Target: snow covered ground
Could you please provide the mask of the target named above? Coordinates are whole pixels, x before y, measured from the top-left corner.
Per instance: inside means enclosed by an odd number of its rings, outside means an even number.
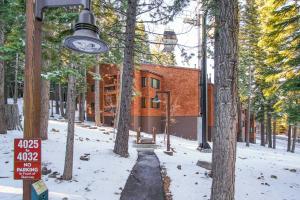
[[[70,200],[116,200],[120,198],[121,191],[124,186],[137,157],[136,149],[132,145],[135,139],[135,133],[131,131],[129,154],[130,152],[130,158],[122,158],[114,154],[112,151],[114,144],[114,136],[113,129],[108,127],[102,127],[98,129],[83,128],[76,125],[75,132],[75,145],[73,179],[72,181],[61,181],[45,176],[42,177],[50,191],[50,200],[60,200],[66,197]],[[288,141],[277,139],[277,150],[262,147],[258,144],[252,144],[247,148],[244,143],[239,143],[237,151],[236,178],[236,200],[300,200],[300,147],[297,143],[296,153],[286,152],[286,142]],[[196,166],[197,160],[211,161],[211,153],[203,153],[196,150],[197,142],[171,136],[171,145],[176,151],[173,156],[169,156],[163,153],[166,147],[164,146],[163,135],[158,135],[157,140],[160,147],[155,150],[160,160],[161,164],[165,166],[172,182],[170,187],[174,200],[182,200],[186,199],[190,200],[209,199],[211,183],[212,179],[207,176],[207,170]],[[13,139],[22,137],[22,133],[17,131],[9,131],[8,135],[0,135],[0,200],[22,200],[22,181],[13,180]],[[42,156],[43,164],[52,170],[52,172],[56,171],[62,174],[64,165],[65,146],[67,126],[66,122],[62,122],[51,120],[49,122],[49,140],[43,141],[42,150]],[[90,155],[90,161],[83,161],[78,158],[88,152]],[[60,131],[56,133],[53,129]]]
[[[135,148],[131,147],[135,138],[131,132],[130,143],[130,158],[122,158],[115,155],[112,151],[114,143],[113,129],[106,127],[95,130],[76,126],[75,135],[74,174],[74,179],[71,181],[60,181],[43,175],[43,179],[49,188],[51,200],[60,200],[66,196],[70,200],[110,200],[119,199],[121,190],[124,186],[130,172],[135,162],[137,154]],[[300,149],[298,144],[295,154],[289,153],[285,151],[286,140],[278,140],[277,144],[278,148],[275,150],[262,147],[257,144],[251,145],[248,149],[243,143],[238,144],[237,157],[236,182],[236,199],[241,200],[247,199],[256,200],[264,199],[265,200],[299,200],[300,190]],[[211,161],[211,153],[202,153],[196,150],[197,142],[171,136],[171,143],[176,152],[173,156],[169,156],[163,153],[165,149],[162,134],[158,138],[158,142],[161,146],[156,151],[162,165],[166,166],[168,175],[171,177],[171,190],[174,200],[180,200],[187,199],[191,200],[202,199],[209,199],[211,182],[212,179],[207,176],[207,170],[196,166],[196,162],[199,160]],[[0,135],[0,142],[1,146],[0,151],[0,177],[10,177],[8,178],[0,178],[0,200],[17,200],[21,199],[22,187],[22,182],[13,180],[13,139],[17,137],[22,137],[21,133],[17,131],[12,131],[5,135]],[[66,135],[67,124],[65,122],[53,121],[51,119],[49,129],[49,140],[43,142],[43,152],[42,157],[43,161],[52,171],[63,172]],[[91,154],[91,159],[88,161],[82,161],[78,158],[85,153]],[[59,132],[50,131],[53,128],[59,130]],[[177,169],[179,164],[182,169]]]
[[[250,144],[250,147],[246,147],[244,142],[237,145],[236,172],[236,200],[300,200],[300,145],[297,143],[296,153],[286,152],[286,145],[287,141],[281,140],[277,140],[277,150],[271,149],[266,147],[262,147],[258,144]],[[161,164],[166,166],[168,175],[172,178],[171,186],[171,190],[174,200],[181,200],[186,199],[190,200],[209,199],[210,195],[210,190],[212,179],[206,175],[208,171],[195,165],[198,160],[207,161],[211,161],[211,153],[203,153],[196,151],[197,143],[193,141],[172,137],[171,142],[177,153],[172,157],[165,154],[161,151],[157,151]],[[178,165],[181,165],[181,170],[178,169]]]
[[[130,158],[122,158],[113,153],[113,134],[111,128],[106,128],[101,131],[76,126],[75,133],[74,172],[73,170],[74,179],[71,181],[60,181],[43,175],[43,179],[48,187],[50,192],[50,200],[60,200],[65,197],[71,200],[117,200],[120,196],[120,188],[124,186],[131,170],[136,161],[137,155],[135,149],[130,149]],[[10,177],[8,178],[0,178],[0,200],[21,200],[22,186],[22,181],[13,180],[13,138],[23,137],[21,133],[17,131],[11,131],[6,135],[0,135],[0,177]],[[44,164],[54,172],[54,170],[62,174],[64,165],[66,135],[67,125],[65,122],[49,121],[49,140],[42,142],[42,159]],[[90,161],[83,161],[78,158],[88,152],[90,155]],[[52,132],[52,128],[59,130],[59,132]]]

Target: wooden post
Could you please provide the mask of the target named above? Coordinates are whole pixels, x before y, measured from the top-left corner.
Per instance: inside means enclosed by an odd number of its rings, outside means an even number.
[[[40,102],[41,96],[40,88],[41,78],[41,25],[42,25],[41,21],[36,20],[34,15],[35,5],[35,0],[26,0],[26,5],[26,56],[24,80],[24,138],[40,138],[40,118],[41,100]],[[23,180],[23,200],[31,200],[31,184],[35,181],[27,181]]]
[[[141,130],[140,126],[137,130],[137,138],[136,143],[139,144],[140,142],[140,134]]]
[[[167,93],[166,91],[167,97],[167,152],[168,152],[172,151],[170,149],[170,135],[169,131],[170,123],[170,108],[171,110],[170,106],[171,102],[170,104],[170,91],[168,91]]]
[[[152,130],[153,138],[153,142],[155,145],[156,141],[156,128],[154,126]]]

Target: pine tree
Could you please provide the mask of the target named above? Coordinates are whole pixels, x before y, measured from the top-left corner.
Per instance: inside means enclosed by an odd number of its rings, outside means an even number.
[[[139,50],[135,48],[137,40],[142,38],[136,38],[136,17],[142,13],[145,13],[153,10],[157,11],[151,15],[153,18],[152,22],[156,20],[166,22],[172,19],[186,4],[187,0],[178,0],[174,1],[172,6],[162,6],[163,1],[159,1],[153,0],[146,4],[138,4],[138,0],[129,0],[124,2],[123,6],[126,8],[126,24],[124,48],[124,57],[123,64],[121,70],[121,81],[120,92],[117,121],[117,135],[114,148],[114,152],[119,155],[124,157],[128,157],[128,144],[129,132],[131,121],[131,104],[133,87],[134,65],[134,59],[136,55],[136,52],[143,53]]]
[[[239,28],[238,15],[238,1],[234,0],[216,0],[216,24],[214,57],[215,69],[215,124],[215,131],[213,137],[214,147],[213,145],[212,165],[213,177],[211,195],[211,200],[233,200],[235,193],[235,169],[236,153],[237,109],[236,105],[237,99],[237,89],[238,45],[238,32]]]
[[[247,147],[249,145],[250,129],[250,118],[252,105],[251,103],[251,99],[253,95],[252,88],[254,85],[255,81],[253,81],[253,70],[257,67],[261,65],[261,50],[258,45],[258,40],[261,34],[259,26],[258,27],[259,22],[257,17],[258,13],[257,9],[257,5],[254,0],[246,0],[245,4],[241,5],[240,29],[239,40],[239,80],[239,95],[241,103],[242,104],[241,109],[247,104],[247,120],[245,130]],[[241,113],[241,110],[237,111]]]
[[[260,46],[266,54],[265,67],[259,69],[259,74],[260,78],[264,84],[262,91],[266,99],[269,106],[267,108],[269,112],[276,111],[274,112],[282,113],[288,116],[288,123],[296,123],[299,119],[299,115],[295,114],[300,109],[299,104],[299,93],[300,89],[299,85],[300,81],[299,58],[300,31],[299,18],[300,18],[299,11],[299,3],[296,1],[281,0],[277,1],[273,0],[265,0],[260,3],[260,10],[259,14],[261,21],[261,25],[263,33],[259,43]]]

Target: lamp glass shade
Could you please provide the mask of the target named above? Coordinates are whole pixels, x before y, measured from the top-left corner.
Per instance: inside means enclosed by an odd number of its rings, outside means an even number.
[[[156,95],[152,101],[154,103],[160,103],[161,101],[158,97],[158,95]]]
[[[98,38],[86,36],[73,35],[68,37],[64,40],[64,46],[74,51],[90,54],[97,54],[101,53],[106,52],[108,51],[108,47],[107,44]]]
[[[76,23],[74,28],[75,30],[74,34],[65,38],[64,43],[63,41],[65,47],[74,51],[76,51],[82,53],[93,54],[97,54],[107,52],[109,49],[107,44],[99,38],[99,30],[95,23],[94,15],[88,10],[84,10],[80,13],[78,22]]]

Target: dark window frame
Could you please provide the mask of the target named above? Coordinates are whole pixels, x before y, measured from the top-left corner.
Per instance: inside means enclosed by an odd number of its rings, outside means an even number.
[[[148,81],[147,77],[141,77],[141,83],[142,87],[147,87],[147,79]]]
[[[151,78],[151,87],[155,89],[160,89],[160,80],[153,78]],[[156,85],[155,83],[156,81]]]
[[[91,109],[94,113],[95,109],[95,103],[93,102],[92,101],[90,107],[91,105]]]
[[[95,85],[93,85],[95,84],[91,85],[91,92],[95,92]]]
[[[147,98],[143,97],[141,99],[141,108],[147,108],[146,99]]]

